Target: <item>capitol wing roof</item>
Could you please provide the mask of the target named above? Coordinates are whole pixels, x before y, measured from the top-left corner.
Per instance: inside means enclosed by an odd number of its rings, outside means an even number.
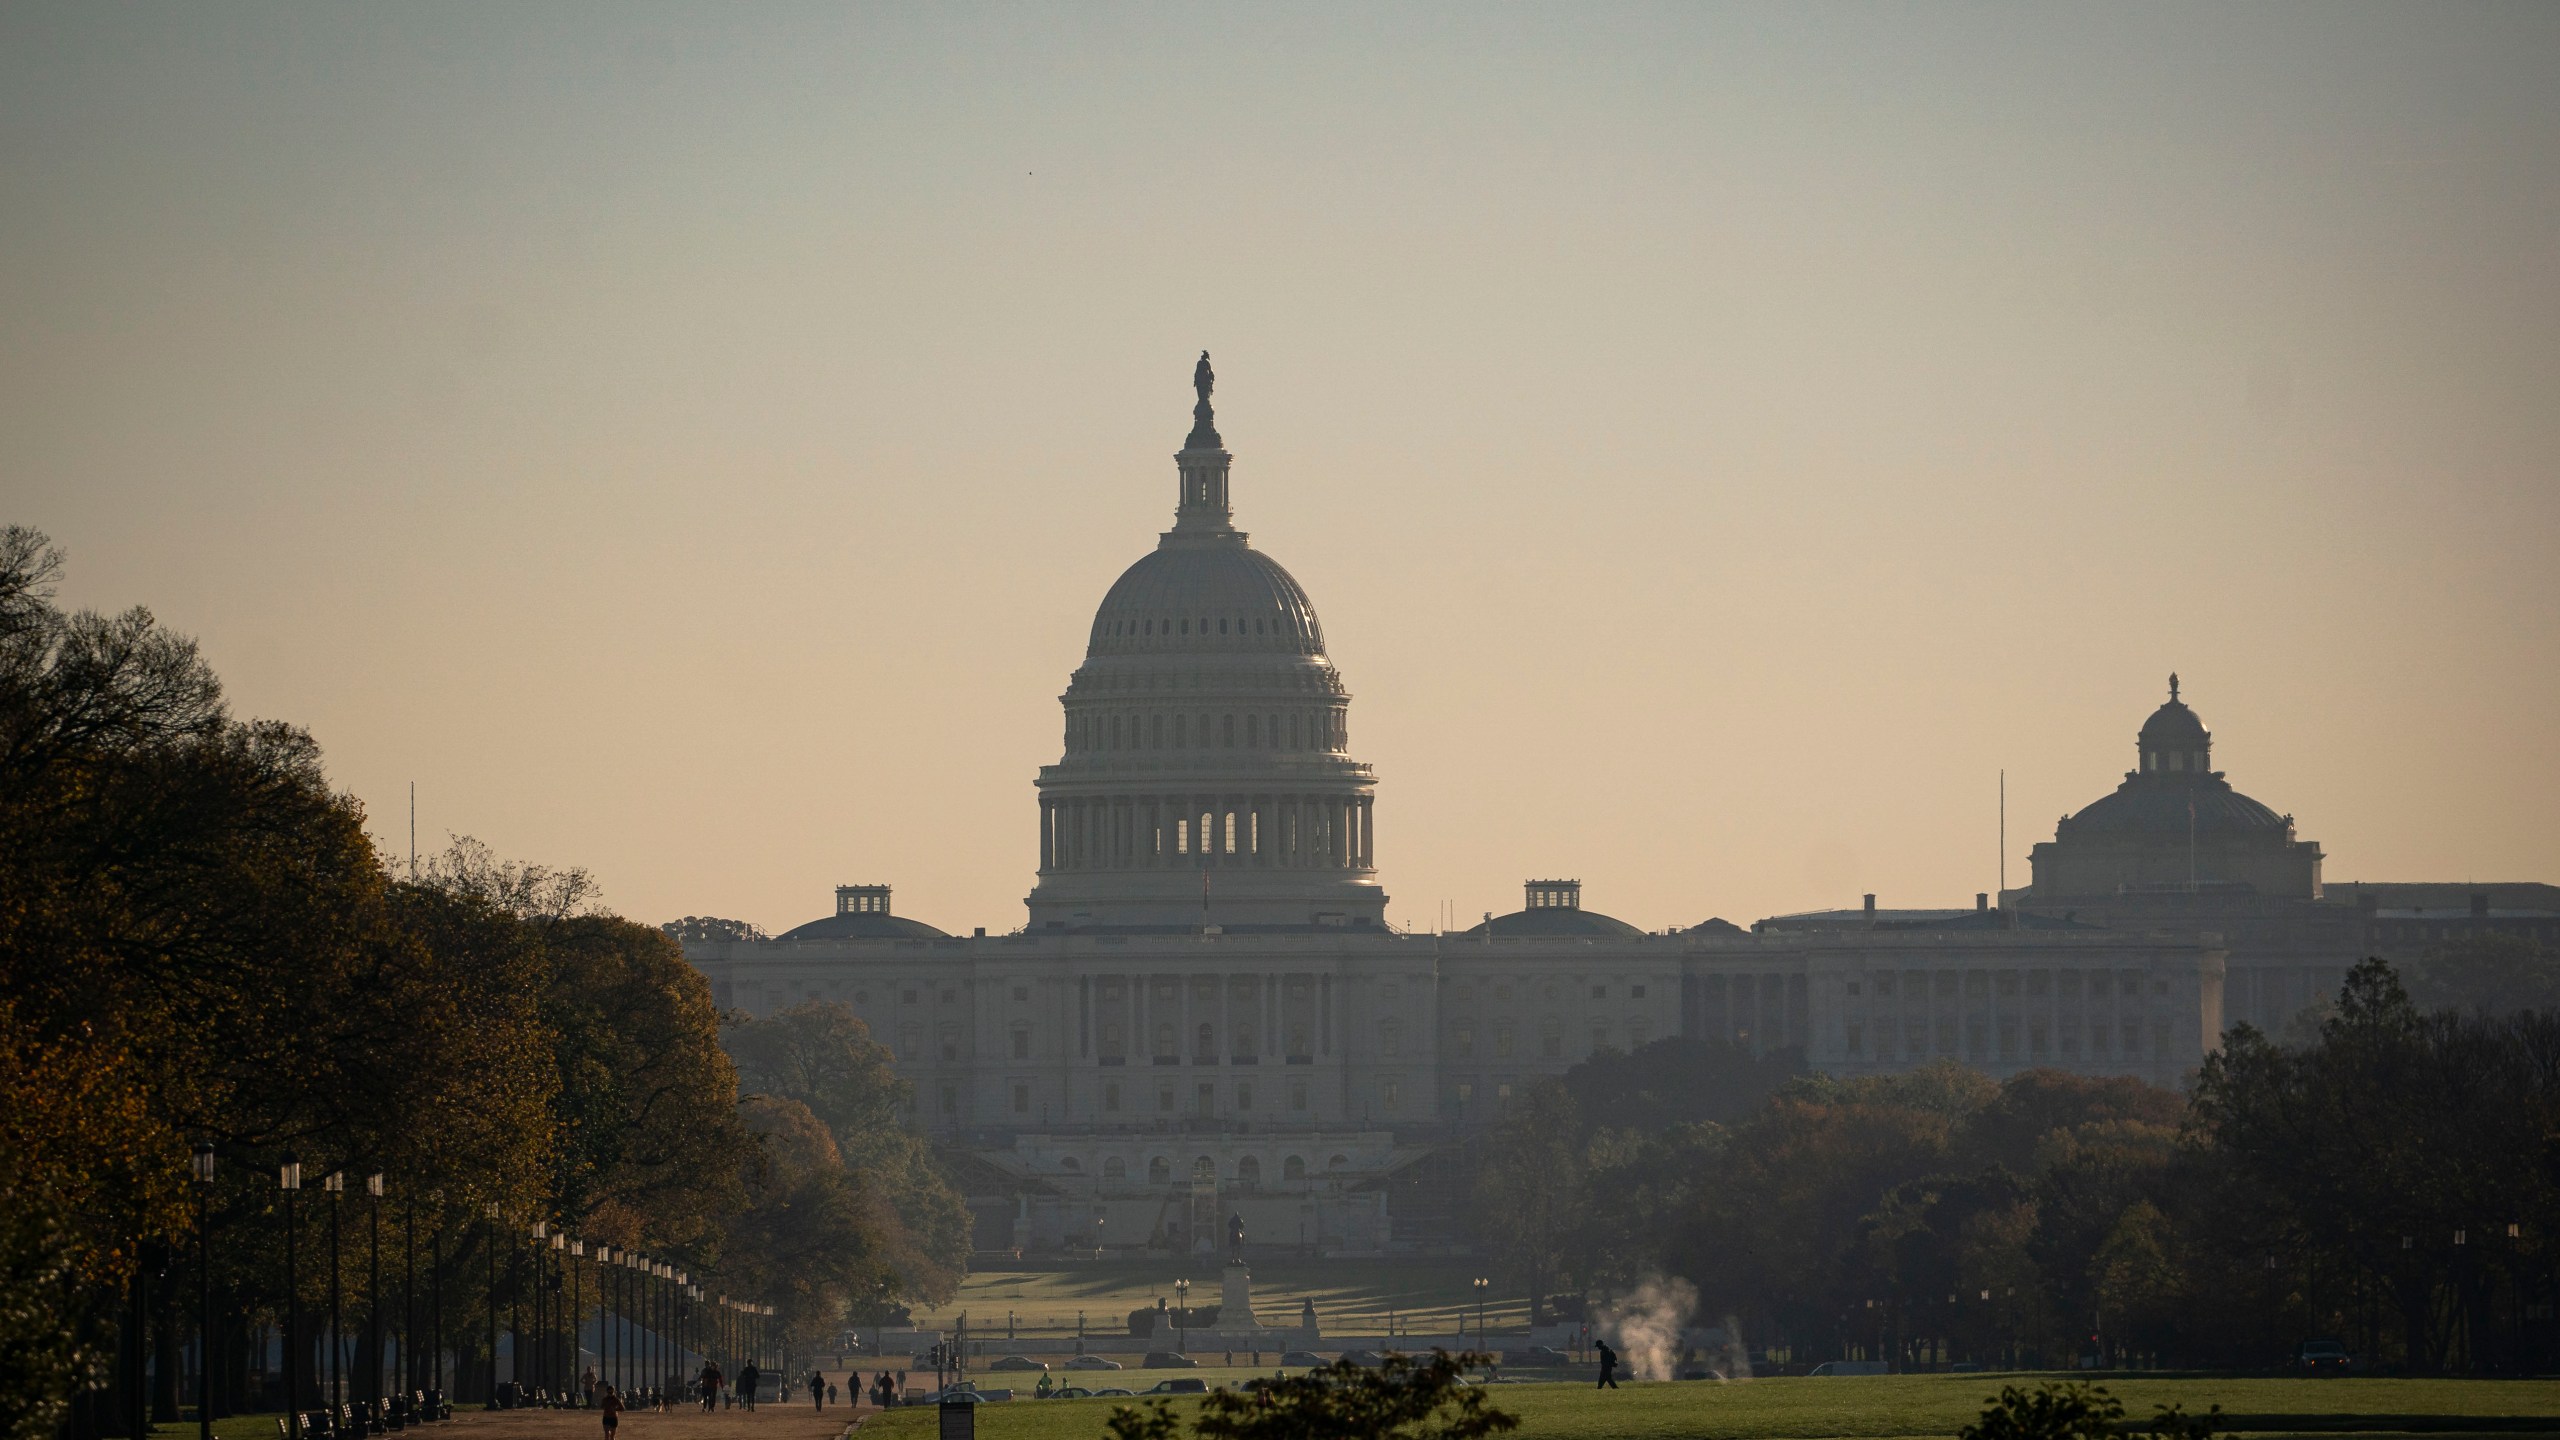
[[[920,921],[885,913],[838,913],[804,924],[775,937],[781,941],[868,939],[931,939],[950,938],[947,932]]]
[[[1608,939],[1639,938],[1646,933],[1639,927],[1598,912],[1574,907],[1555,906],[1526,909],[1503,915],[1458,933],[1467,936],[1483,938],[1489,923],[1494,938],[1531,938],[1570,937]]]

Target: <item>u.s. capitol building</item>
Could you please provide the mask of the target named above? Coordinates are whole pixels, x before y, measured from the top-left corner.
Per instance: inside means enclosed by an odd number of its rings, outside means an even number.
[[[1039,871],[1021,930],[959,937],[893,913],[888,885],[841,885],[833,914],[772,939],[687,938],[721,1006],[759,1015],[814,998],[847,1003],[887,1045],[915,1089],[914,1124],[982,1163],[968,1167],[981,1247],[1207,1250],[1238,1213],[1256,1249],[1359,1255],[1446,1241],[1448,1196],[1433,1181],[1454,1141],[1492,1121],[1514,1088],[1595,1054],[1678,1035],[1717,1037],[1758,1050],[1800,1046],[1811,1066],[1836,1074],[1886,1073],[1949,1057],[1999,1075],[2041,1065],[2178,1084],[2231,1022],[2277,1027],[2319,1000],[2405,909],[2387,886],[2344,900],[2323,897],[2320,849],[2210,768],[2210,735],[2175,693],[2141,728],[2134,771],[2035,850],[2031,885],[1955,911],[1846,910],[1650,933],[1582,906],[1578,880],[1529,880],[1522,909],[1460,933],[1392,930],[1378,862],[1377,775],[1352,751],[1349,696],[1306,590],[1234,525],[1229,456],[1215,427],[1205,354],[1172,527],[1105,594],[1064,697],[1064,753],[1036,779]],[[2529,928],[2543,909],[2501,909]]]

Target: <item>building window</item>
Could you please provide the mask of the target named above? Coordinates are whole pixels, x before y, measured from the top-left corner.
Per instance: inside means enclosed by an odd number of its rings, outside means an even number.
[[[1123,1180],[1126,1176],[1126,1164],[1124,1158],[1117,1156],[1111,1156],[1104,1159],[1102,1175],[1105,1180]]]
[[[1514,1047],[1514,1032],[1511,1024],[1505,1023],[1497,1026],[1495,1032],[1495,1050],[1497,1058],[1511,1058]]]
[[[1283,1179],[1287,1182],[1303,1182],[1306,1177],[1306,1163],[1303,1157],[1298,1155],[1290,1155],[1285,1158],[1283,1165]]]
[[[1472,1083],[1460,1082],[1456,1087],[1455,1091],[1457,1104],[1462,1111],[1471,1105],[1474,1091]]]
[[[1551,1059],[1561,1058],[1561,1049],[1562,1037],[1560,1031],[1551,1029],[1541,1037],[1541,1053],[1544,1058]]]
[[[1507,1083],[1497,1084],[1496,1097],[1499,1102],[1507,1103],[1512,1097],[1512,1086]]]
[[[1647,991],[1645,984],[1636,984],[1631,987],[1630,994],[1633,999],[1642,999],[1646,997]]]
[[[1213,1118],[1216,1113],[1215,1100],[1216,1086],[1212,1083],[1202,1083],[1196,1086],[1196,1113],[1201,1118]]]
[[[1154,1053],[1157,1058],[1168,1061],[1178,1058],[1175,1028],[1170,1022],[1162,1022],[1155,1027],[1154,1042]]]
[[[1148,1163],[1148,1179],[1152,1184],[1170,1184],[1170,1165],[1166,1156],[1151,1157]]]
[[[911,1005],[919,1004],[919,995],[917,989],[909,988],[902,992],[902,1004]]]
[[[1019,1060],[1027,1060],[1031,1053],[1031,1033],[1029,1025],[1017,1024],[1011,1031],[1011,1042],[1012,1058]]]
[[[1203,1023],[1197,1027],[1195,1034],[1195,1059],[1204,1062],[1214,1061],[1216,1057],[1213,1024]]]
[[[1175,1093],[1173,1087],[1168,1084],[1159,1086],[1157,1094],[1159,1113],[1170,1114],[1175,1110]]]
[[[1030,1107],[1030,1086],[1018,1082],[1012,1085],[1013,1109],[1016,1114],[1027,1114]]]
[[[1591,1050],[1596,1053],[1609,1047],[1609,1031],[1605,1025],[1591,1027]]]
[[[1385,1057],[1395,1057],[1400,1054],[1401,1044],[1401,1022],[1394,1020],[1388,1020],[1381,1023],[1380,1030],[1380,1040],[1381,1052]]]
[[[1253,1110],[1253,1085],[1249,1082],[1241,1082],[1237,1085],[1236,1098],[1236,1107],[1240,1112]]]
[[[1845,1042],[1847,1053],[1854,1057],[1863,1055],[1863,1035],[1862,1026],[1857,1022],[1848,1022],[1845,1026]]]
[[[1236,1178],[1239,1184],[1249,1188],[1258,1187],[1261,1176],[1258,1157],[1247,1155],[1240,1158],[1237,1163]]]
[[[1117,1082],[1106,1082],[1103,1088],[1103,1107],[1105,1111],[1116,1113],[1121,1109],[1121,1088]]]
[[[1292,1111],[1305,1111],[1308,1107],[1308,1089],[1304,1081],[1292,1081],[1289,1087],[1289,1106]]]
[[[1475,1033],[1472,1026],[1461,1026],[1456,1029],[1453,1036],[1453,1052],[1459,1058],[1473,1058]]]
[[[1026,1002],[1030,999],[1028,987],[1018,985],[1013,988],[1012,997],[1015,1002]]]
[[[1590,986],[1590,999],[1606,999],[1607,986],[1600,984]]]
[[[946,1115],[957,1114],[957,1103],[956,1086],[949,1084],[939,1086],[939,1106],[942,1113]]]
[[[1392,1114],[1397,1111],[1400,1095],[1400,1086],[1398,1082],[1390,1081],[1383,1086],[1382,1112]]]

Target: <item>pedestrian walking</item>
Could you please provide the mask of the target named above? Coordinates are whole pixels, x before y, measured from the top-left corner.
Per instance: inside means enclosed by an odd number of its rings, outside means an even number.
[[[1596,1345],[1600,1365],[1599,1378],[1595,1388],[1619,1389],[1615,1377],[1619,1357],[1604,1339]]]
[[[742,1366],[738,1379],[738,1391],[741,1401],[748,1410],[754,1411],[762,1375],[753,1362]]]
[[[819,1372],[813,1371],[808,1378],[808,1386],[814,1409],[822,1414],[826,1399],[826,1383]]]

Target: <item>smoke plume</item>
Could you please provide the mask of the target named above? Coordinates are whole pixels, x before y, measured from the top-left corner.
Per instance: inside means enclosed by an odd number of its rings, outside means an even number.
[[[1683,1329],[1698,1300],[1694,1287],[1680,1278],[1651,1276],[1599,1308],[1595,1328],[1619,1350],[1632,1379],[1665,1381],[1675,1375]]]

